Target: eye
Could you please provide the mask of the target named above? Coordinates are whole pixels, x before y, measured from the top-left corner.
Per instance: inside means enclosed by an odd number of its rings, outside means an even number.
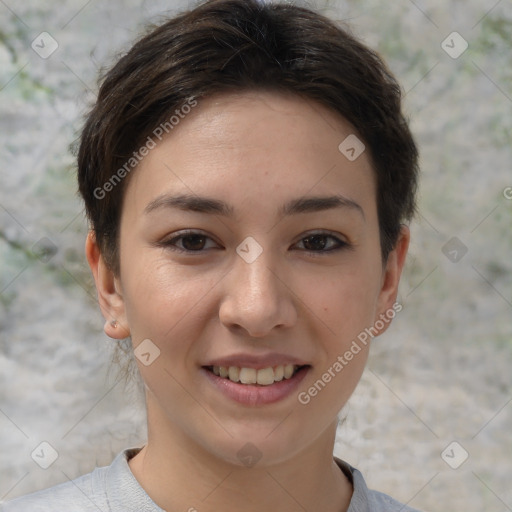
[[[190,230],[186,230],[176,235],[157,244],[171,250],[186,253],[202,253],[209,249],[219,248],[219,245],[210,237],[202,232]],[[301,239],[298,245],[302,244],[303,248],[301,250],[311,253],[316,253],[319,255],[323,253],[328,253],[351,247],[349,243],[328,232],[317,232],[309,234]],[[213,246],[207,247],[208,242],[213,242]]]
[[[335,251],[350,247],[350,244],[327,232],[318,232],[314,233],[311,233],[301,239],[299,243],[302,243],[305,251],[313,253],[326,253]]]
[[[171,238],[158,243],[166,248],[180,252],[195,252],[197,253],[202,252],[209,247],[205,247],[208,240],[213,242],[218,248],[218,244],[205,234],[201,232],[197,232],[190,230],[186,230]]]

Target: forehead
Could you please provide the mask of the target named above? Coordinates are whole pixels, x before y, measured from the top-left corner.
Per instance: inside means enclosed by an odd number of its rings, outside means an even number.
[[[344,149],[343,141],[356,137],[354,128],[339,115],[319,103],[292,95],[254,91],[237,94],[227,94],[206,99],[198,99],[198,105],[189,113],[183,116],[170,133],[144,158],[131,178],[127,192],[133,205],[140,211],[152,200],[166,189],[185,193],[238,199],[246,206],[289,195],[305,194],[309,191],[321,193],[336,191],[359,202],[367,197],[374,198],[374,174],[366,150],[352,161],[340,149]],[[249,189],[255,197],[247,197]]]
[[[177,143],[186,140],[188,150],[199,153],[227,149],[231,155],[256,153],[264,149],[272,149],[281,156],[288,149],[290,158],[319,150],[337,157],[339,153],[339,136],[355,134],[355,128],[338,114],[317,102],[291,94],[257,91],[248,91],[243,93],[221,95],[199,101],[198,107],[184,118],[169,137],[174,137]],[[270,156],[267,151],[262,157]],[[297,141],[305,144],[297,145]]]

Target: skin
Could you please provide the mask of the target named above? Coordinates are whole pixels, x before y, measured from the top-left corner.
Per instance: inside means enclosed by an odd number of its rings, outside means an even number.
[[[131,334],[134,347],[149,338],[161,353],[148,367],[137,361],[146,388],[148,443],[129,463],[133,474],[152,499],[165,510],[219,510],[346,511],[352,494],[352,485],[334,463],[332,457],[338,413],[353,392],[361,376],[369,352],[366,346],[306,406],[298,402],[297,393],[308,389],[349,348],[354,338],[393,306],[409,242],[409,230],[404,225],[398,242],[385,263],[381,259],[374,174],[367,151],[351,163],[337,147],[354,129],[347,121],[319,104],[293,96],[267,92],[248,92],[206,98],[144,159],[129,180],[124,199],[120,229],[120,275],[114,275],[106,265],[91,231],[86,243],[86,252],[96,283],[107,335],[121,339]],[[296,392],[276,403],[257,406],[241,405],[220,393],[199,371],[208,360],[237,353],[261,355],[271,352],[298,357],[312,366]],[[146,214],[143,210],[161,194],[203,195],[228,202],[235,211],[235,218],[163,207]],[[279,217],[276,212],[287,201],[303,196],[330,196],[337,193],[358,204],[361,209],[346,207]],[[172,239],[183,229],[197,230],[209,237],[204,242],[188,239],[187,249],[200,247],[203,252],[180,253],[158,243]],[[236,253],[237,246],[250,235],[264,250],[250,265]],[[262,457],[254,467],[245,466],[236,453],[250,441]],[[303,240],[318,230],[330,232],[313,249]],[[327,251],[338,244],[329,234],[349,244],[349,248]],[[183,249],[184,240],[174,242]],[[109,323],[117,318],[117,329]]]

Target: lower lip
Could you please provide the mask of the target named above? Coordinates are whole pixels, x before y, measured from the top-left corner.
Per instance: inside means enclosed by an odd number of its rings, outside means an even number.
[[[290,379],[286,379],[267,386],[236,383],[228,379],[217,376],[205,368],[201,368],[201,370],[215,387],[221,391],[224,395],[237,402],[245,405],[254,406],[269,404],[281,401],[293,393],[310,369],[310,366],[305,366],[295,373]]]

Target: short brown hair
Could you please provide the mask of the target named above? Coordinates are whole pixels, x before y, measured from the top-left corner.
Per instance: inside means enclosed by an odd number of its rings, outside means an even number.
[[[418,153],[416,145],[401,111],[401,91],[399,85],[379,56],[356,39],[348,30],[312,10],[288,4],[274,4],[253,0],[209,0],[153,29],[138,41],[104,76],[96,103],[88,115],[81,137],[78,158],[78,174],[79,190],[85,202],[86,211],[102,253],[111,269],[117,274],[119,270],[118,236],[124,188],[128,179],[123,179],[129,170],[126,165],[155,129],[193,98],[205,98],[220,93],[239,92],[245,90],[266,90],[291,93],[320,103],[335,111],[352,124],[370,152],[377,183],[377,201],[382,257],[384,261],[398,239],[401,223],[414,215],[418,170]]]

